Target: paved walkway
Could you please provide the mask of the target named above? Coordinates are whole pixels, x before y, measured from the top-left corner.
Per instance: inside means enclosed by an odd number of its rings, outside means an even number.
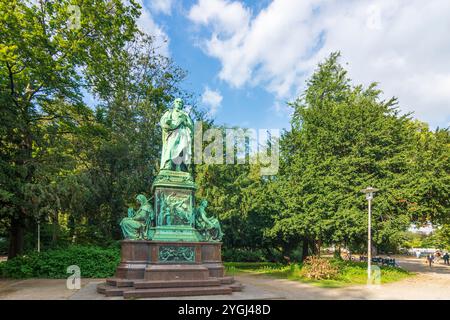
[[[450,299],[450,267],[439,264],[435,264],[431,269],[426,265],[425,260],[408,257],[396,257],[399,264],[406,269],[416,273],[415,276],[393,283],[368,287],[363,285],[340,288],[322,288],[294,281],[279,279],[257,275],[239,275],[234,277],[245,285],[243,292],[237,292],[230,296],[206,296],[179,298],[177,299],[196,299],[200,300],[211,299],[269,299],[399,299]],[[66,279],[28,279],[26,280],[0,280],[0,299],[100,299],[106,299],[101,295],[97,294],[95,290],[96,284],[103,281],[102,279],[82,279],[82,290],[70,290],[66,288]],[[107,299],[122,299],[121,297]]]
[[[433,300],[450,299],[450,267],[442,265],[435,265],[430,269],[425,263],[424,259],[420,259],[400,257],[396,257],[397,262],[404,268],[417,274],[415,276],[399,281],[387,284],[376,286],[368,286],[362,285],[339,288],[322,288],[294,281],[279,279],[275,279],[263,276],[256,276],[248,275],[239,277],[244,284],[250,284],[261,288],[283,297],[285,299],[317,300],[324,299],[367,299],[376,300],[385,299],[402,300],[406,299]]]

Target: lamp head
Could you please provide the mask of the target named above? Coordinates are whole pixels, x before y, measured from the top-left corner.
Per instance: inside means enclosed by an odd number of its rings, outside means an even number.
[[[364,189],[360,191],[366,194],[366,199],[368,200],[372,200],[373,198],[374,193],[378,191],[379,189],[374,188],[369,186],[365,189]]]

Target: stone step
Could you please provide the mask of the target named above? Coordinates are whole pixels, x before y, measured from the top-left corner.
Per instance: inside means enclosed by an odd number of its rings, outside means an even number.
[[[209,271],[207,267],[203,265],[191,265],[175,264],[171,265],[159,264],[154,264],[152,265],[148,265],[145,270],[145,275],[144,277],[145,281],[169,281],[192,280],[209,280]]]
[[[234,277],[230,276],[228,276],[220,278],[221,285],[222,284],[232,284],[234,281]]]
[[[171,288],[162,288],[144,289],[128,290],[123,293],[125,299],[147,298],[166,297],[192,296],[211,295],[227,295],[232,293],[232,289],[227,286],[211,286],[207,287],[193,287]]]
[[[217,279],[208,279],[206,280],[180,280],[158,281],[134,281],[134,288],[137,289],[161,288],[190,287],[200,287],[204,286],[208,287],[213,286],[220,286],[221,282]]]
[[[98,284],[96,288],[96,291],[101,294],[105,294],[106,288],[106,283],[100,283],[102,284]]]
[[[244,286],[239,282],[236,282],[236,281],[232,284],[228,285],[232,290],[234,292],[241,292]]]
[[[105,283],[103,283],[98,285],[97,286],[97,292],[103,294],[107,297],[118,296],[122,296],[124,292],[125,288],[120,288],[113,286],[111,286]]]
[[[117,287],[133,287],[134,280],[133,282],[133,280],[117,278],[109,278],[107,279],[106,280],[106,284]]]

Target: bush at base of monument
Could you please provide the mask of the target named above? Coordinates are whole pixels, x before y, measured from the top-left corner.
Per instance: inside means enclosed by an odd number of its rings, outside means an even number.
[[[113,276],[117,266],[120,261],[120,250],[116,247],[103,248],[95,246],[86,246],[74,245],[69,247],[47,250],[39,253],[35,252],[25,255],[16,257],[10,260],[0,263],[0,277],[5,278],[52,278],[65,279],[70,275],[67,271],[67,266],[75,265],[80,268],[82,278],[104,278]]]

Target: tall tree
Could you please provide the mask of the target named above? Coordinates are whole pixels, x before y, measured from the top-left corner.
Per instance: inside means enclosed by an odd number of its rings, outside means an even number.
[[[408,155],[411,148],[412,133],[408,116],[400,116],[395,98],[385,101],[380,99],[380,92],[373,83],[366,90],[361,86],[352,86],[346,72],[338,62],[339,54],[335,53],[321,64],[309,80],[304,94],[292,104],[294,111],[291,130],[284,135],[282,143],[282,162],[281,173],[284,187],[282,196],[286,203],[286,210],[281,211],[277,218],[272,234],[290,234],[289,239],[302,239],[304,249],[313,242],[315,251],[323,243],[342,245],[362,241],[366,228],[366,202],[359,190],[371,184],[380,189],[374,201],[373,228],[375,244],[387,246],[396,241],[395,237],[399,231],[407,227],[409,222],[405,204],[400,201],[409,193],[404,187],[408,174]]]
[[[42,130],[42,124],[53,121],[54,126],[74,125],[74,120],[68,116],[66,107],[79,109],[78,113],[88,112],[82,102],[81,88],[85,85],[102,95],[108,85],[112,67],[126,51],[126,43],[133,40],[138,32],[135,21],[139,14],[139,5],[132,0],[125,4],[120,0],[106,1],[47,1],[1,0],[0,5],[0,55],[1,147],[1,168],[2,182],[0,196],[2,215],[9,216],[10,240],[9,256],[12,257],[23,251],[23,233],[25,225],[32,211],[33,203],[26,195],[26,190],[33,190],[30,186],[39,183],[36,179],[36,173],[42,165],[38,156],[46,130]]]
[[[441,129],[437,128],[434,132],[429,130],[428,125],[418,121],[414,121],[411,125],[414,131],[414,145],[410,156],[411,172],[407,186],[411,191],[411,196],[405,200],[413,222],[420,224],[426,224],[430,222],[437,226],[450,223],[450,201],[448,196],[450,192],[450,131],[447,129]]]
[[[237,157],[238,151],[249,150],[250,139],[233,141],[234,164],[227,163],[227,152],[231,151],[230,145],[226,145],[226,128],[214,126],[220,133],[223,139],[222,164],[216,164],[206,163],[195,166],[196,183],[199,187],[196,196],[205,199],[209,202],[207,210],[221,221],[224,234],[224,248],[229,249],[241,248],[250,250],[270,248],[265,231],[272,227],[272,215],[277,209],[277,203],[272,201],[270,186],[270,180],[260,174],[260,165],[255,163],[250,164],[250,158],[246,157],[245,163],[237,164]],[[202,152],[212,141],[203,144]],[[211,127],[211,124],[202,125],[205,130]]]
[[[126,207],[135,204],[135,197],[137,193],[151,194],[151,185],[154,176],[158,173],[161,145],[161,133],[159,125],[160,117],[176,96],[181,96],[190,102],[190,97],[179,89],[178,84],[184,78],[185,74],[182,70],[175,66],[171,60],[155,53],[154,40],[150,37],[143,35],[136,39],[128,48],[123,64],[116,70],[103,99],[96,111],[97,121],[102,124],[106,132],[96,149],[91,150],[89,158],[92,162],[92,167],[87,170],[97,188],[99,198],[96,203],[104,205],[96,210],[106,213],[95,217],[98,223],[105,227],[105,232],[111,237],[116,238],[120,237],[118,224],[126,211]]]

